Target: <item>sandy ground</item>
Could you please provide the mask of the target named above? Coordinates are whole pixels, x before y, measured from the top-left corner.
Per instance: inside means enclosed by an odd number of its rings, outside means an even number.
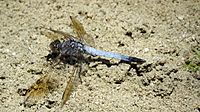
[[[184,65],[186,59],[191,57],[191,47],[199,47],[200,37],[200,4],[199,0],[139,0],[84,0],[86,1],[66,0],[1,0],[0,3],[0,35],[0,111],[10,112],[19,111],[39,111],[43,112],[48,111],[82,111],[87,112],[92,111],[141,112],[200,112],[200,78],[199,71],[190,73]],[[41,27],[51,28],[67,32],[73,34],[73,30],[69,27],[70,23],[69,16],[74,16],[82,22],[87,32],[95,38],[96,48],[108,51],[117,52],[146,59],[146,63],[137,66],[138,69],[128,64],[122,63],[109,66],[96,62],[90,63],[90,67],[82,78],[83,82],[76,87],[71,96],[63,108],[60,108],[61,97],[65,87],[67,78],[70,74],[69,67],[58,69],[49,70],[45,65],[46,61],[44,57],[48,54],[49,50],[48,46],[51,41],[39,32],[42,31]],[[55,76],[61,77],[58,83],[59,88],[39,100],[35,105],[29,106],[23,105],[25,97],[23,92],[27,89],[46,72]],[[112,62],[117,64],[118,60],[111,59]]]

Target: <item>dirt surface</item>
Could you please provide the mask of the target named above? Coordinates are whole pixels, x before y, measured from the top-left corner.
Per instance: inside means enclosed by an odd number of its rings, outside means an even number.
[[[48,111],[76,111],[93,112],[97,111],[136,112],[200,112],[200,74],[198,70],[194,72],[189,71],[184,65],[186,60],[193,56],[191,49],[196,47],[199,51],[200,33],[200,4],[199,0],[130,0],[87,0],[83,1],[67,0],[0,0],[0,6],[0,64],[0,111],[8,112],[27,111],[39,111],[43,112]],[[96,62],[90,63],[89,68],[82,77],[82,84],[78,84],[71,96],[63,108],[60,108],[61,99],[67,81],[70,74],[70,66],[66,65],[66,68],[55,69],[49,69],[46,65],[47,63],[44,57],[49,53],[49,46],[50,40],[40,33],[43,29],[40,27],[52,28],[74,34],[70,26],[70,21],[69,16],[75,16],[83,25],[88,33],[95,38],[96,48],[107,51],[117,52],[146,59],[146,63],[136,66],[124,63],[114,64],[110,66]],[[52,74],[56,77],[60,77],[57,89],[46,96],[33,105],[26,107],[23,103],[25,99],[24,92],[38,79],[45,73]],[[110,59],[112,63],[118,63],[119,61],[114,59]]]

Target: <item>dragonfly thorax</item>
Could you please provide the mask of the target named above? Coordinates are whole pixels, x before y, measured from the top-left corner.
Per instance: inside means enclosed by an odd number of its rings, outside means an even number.
[[[53,60],[60,59],[61,62],[70,64],[74,64],[78,62],[84,58],[83,54],[85,53],[84,46],[85,45],[80,42],[73,39],[69,39],[67,40],[62,42],[58,40],[53,41],[50,45],[51,53],[47,56],[47,60]]]
[[[73,39],[69,39],[69,40],[63,42],[58,45],[60,46],[58,46],[60,50],[61,55],[66,56],[72,56],[77,57],[81,55],[82,55],[82,54],[84,51],[84,45],[80,42],[77,41]]]

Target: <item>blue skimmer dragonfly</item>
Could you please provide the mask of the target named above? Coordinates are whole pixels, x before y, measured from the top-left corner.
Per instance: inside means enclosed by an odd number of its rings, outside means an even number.
[[[80,56],[82,59],[82,55],[85,54],[93,56],[101,56],[109,58],[113,58],[118,59],[124,61],[131,62],[144,63],[145,61],[146,60],[135,57],[125,55],[117,53],[112,52],[108,52],[101,50],[96,49],[92,46],[94,46],[94,42],[93,38],[89,35],[87,34],[82,25],[78,20],[73,17],[70,16],[71,22],[72,20],[72,25],[77,34],[77,37],[72,36],[67,33],[61,31],[57,31],[52,29],[48,29],[51,30],[53,32],[61,35],[64,36],[65,40],[61,42],[61,41],[57,39],[50,44],[51,52],[51,54],[47,57],[51,58],[54,56],[53,58],[57,58],[64,59],[63,62],[65,62],[65,61],[70,63],[71,60],[75,61],[80,59]],[[51,38],[53,37],[47,36]],[[53,39],[55,37],[54,35]]]
[[[53,62],[61,62],[69,64],[74,65],[73,75],[72,75],[67,83],[67,85],[63,94],[61,107],[62,106],[63,106],[69,98],[70,95],[73,88],[73,84],[77,77],[78,76],[80,75],[82,63],[83,63],[86,57],[86,55],[93,56],[101,56],[109,58],[113,58],[128,62],[144,63],[145,61],[146,60],[135,57],[125,55],[117,53],[100,50],[99,50],[93,47],[95,46],[94,39],[88,34],[87,34],[82,24],[74,17],[70,16],[71,22],[72,22],[72,26],[77,36],[73,36],[69,34],[64,32],[51,29],[47,29],[51,32],[43,32],[44,35],[53,40],[54,41],[49,44],[51,50],[49,54],[46,56],[48,61],[50,60]]]

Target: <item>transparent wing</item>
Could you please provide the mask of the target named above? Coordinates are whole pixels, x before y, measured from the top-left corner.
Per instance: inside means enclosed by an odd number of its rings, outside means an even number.
[[[44,28],[50,31],[42,31],[41,33],[47,37],[52,40],[58,40],[56,39],[61,40],[63,39],[76,38],[71,35],[65,32],[60,31],[56,30],[49,28],[51,29],[46,28]]]
[[[48,91],[48,83],[47,83],[49,79],[48,75],[44,75],[46,76],[42,77],[39,79],[27,90],[26,95],[27,96],[26,101],[30,99],[28,98],[33,98],[45,96],[45,95]]]
[[[79,78],[80,73],[81,69],[80,66],[78,67],[74,67],[72,76],[70,78],[68,82],[67,81],[67,85],[63,94],[62,99],[61,107],[63,107],[63,105],[67,102],[65,101],[69,100],[69,98],[73,90],[76,83],[75,83],[77,79],[78,78]]]
[[[94,47],[95,45],[94,39],[88,34],[86,32],[82,24],[74,17],[70,16],[70,18],[72,22],[72,26],[77,35],[77,36],[79,39],[79,40],[84,42],[88,45]]]
[[[25,105],[27,106],[32,105],[37,102],[37,101],[43,97],[44,97],[51,91],[56,88],[56,82],[53,82],[56,80],[51,79],[51,76],[49,75],[45,75],[43,76],[39,79],[29,88],[28,89],[26,92],[25,97],[26,95],[26,98],[24,102]]]

